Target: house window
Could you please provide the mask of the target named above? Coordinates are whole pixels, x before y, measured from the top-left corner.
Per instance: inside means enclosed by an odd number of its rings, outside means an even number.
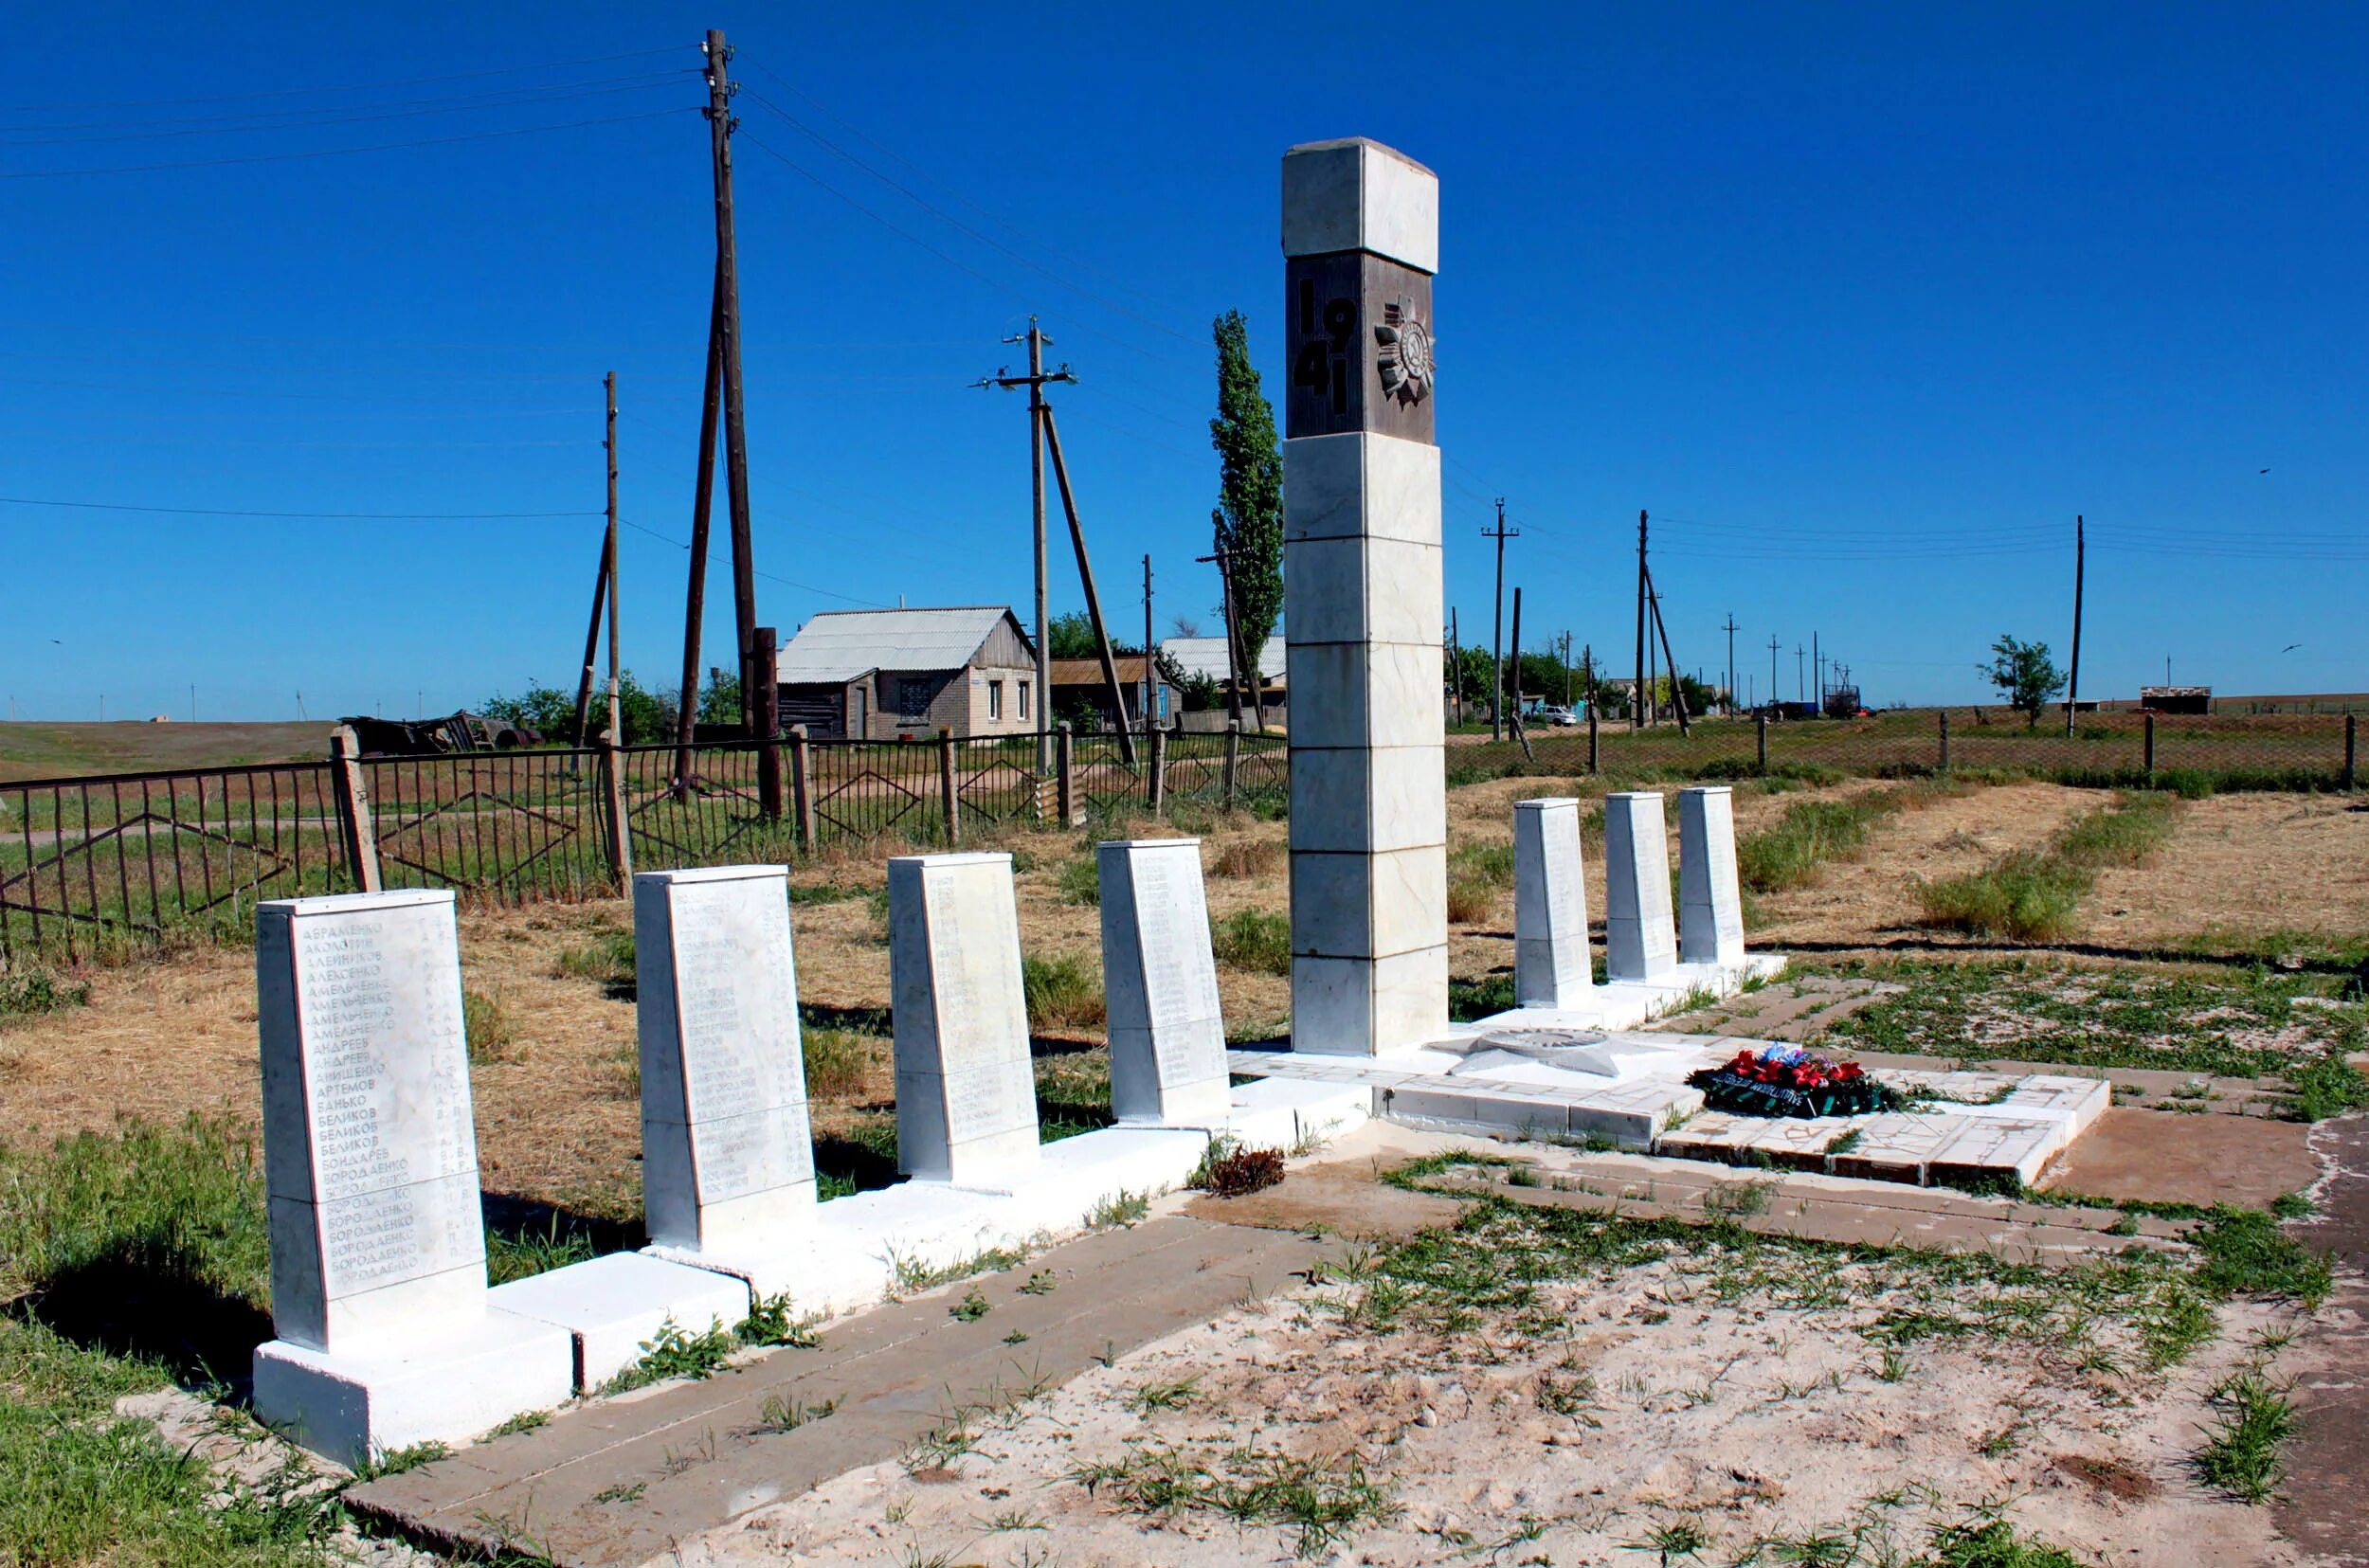
[[[902,676],[897,683],[899,721],[903,723],[919,723],[927,720],[931,704],[939,683],[926,676]]]
[[[1022,722],[1027,722],[1030,717],[1030,683],[1023,678],[1017,683],[1018,705],[1017,717]]]
[[[990,720],[1002,720],[1003,714],[1004,681],[998,679],[991,679],[987,682],[988,701],[988,716]]]

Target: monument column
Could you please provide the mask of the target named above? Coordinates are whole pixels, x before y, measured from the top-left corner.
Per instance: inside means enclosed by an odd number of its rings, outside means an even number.
[[[1431,280],[1437,265],[1438,178],[1428,170],[1381,144],[1360,138],[1297,146],[1283,157],[1282,195],[1289,363],[1284,447],[1286,626],[1289,679],[1293,1049],[1366,1055],[1416,1046],[1446,1033],[1447,1014],[1440,455],[1435,442]]]

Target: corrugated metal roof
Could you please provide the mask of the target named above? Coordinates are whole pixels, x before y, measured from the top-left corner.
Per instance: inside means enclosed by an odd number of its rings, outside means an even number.
[[[876,670],[918,671],[952,670],[967,665],[1009,610],[1004,606],[967,606],[964,607],[822,612],[813,617],[777,654],[779,679],[787,683],[843,683]]]
[[[1171,638],[1159,643],[1162,653],[1170,656],[1188,677],[1205,676],[1221,684],[1227,677],[1228,666],[1224,637]],[[1264,681],[1282,679],[1286,669],[1286,640],[1280,636],[1271,636],[1260,652],[1258,674]]]
[[[1057,687],[1071,685],[1102,685],[1105,679],[1099,657],[1092,658],[1066,659],[1058,658],[1050,661],[1050,676],[1052,684]],[[1145,658],[1140,655],[1115,655],[1112,659],[1121,682],[1138,685],[1144,680]]]

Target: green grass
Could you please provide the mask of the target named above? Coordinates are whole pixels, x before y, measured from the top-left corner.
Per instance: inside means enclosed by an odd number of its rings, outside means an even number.
[[[1288,977],[1292,959],[1289,917],[1281,912],[1247,907],[1212,923],[1211,936],[1214,955],[1219,963],[1250,972]]]
[[[802,1028],[802,1052],[806,1090],[810,1099],[848,1099],[865,1086],[885,1042],[853,1030],[808,1026]]]
[[[1402,1509],[1388,1486],[1368,1476],[1357,1453],[1307,1457],[1247,1446],[1225,1449],[1205,1445],[1178,1446],[1148,1444],[1130,1446],[1119,1459],[1079,1465],[1065,1477],[1109,1504],[1134,1511],[1171,1518],[1192,1513],[1215,1514],[1247,1525],[1273,1525],[1294,1532],[1296,1556],[1311,1559],[1353,1538],[1356,1529],[1394,1519]]]
[[[1090,844],[1082,853],[1063,861],[1058,880],[1061,896],[1069,903],[1090,907],[1098,907],[1100,899],[1098,856]]]
[[[567,949],[561,954],[556,966],[560,977],[586,979],[601,984],[611,996],[629,1000],[634,993],[638,971],[633,932],[610,930],[599,932],[591,941]]]
[[[1512,889],[1514,881],[1514,848],[1510,839],[1487,839],[1461,843],[1451,850],[1447,857],[1447,914],[1451,921],[1469,924],[1485,920],[1494,911],[1501,897]]]
[[[1034,1033],[1059,1030],[1099,1030],[1106,1020],[1107,1007],[1101,979],[1095,965],[1074,952],[1048,956],[1024,954],[1022,964],[1022,978],[1029,1026]]]
[[[462,1018],[467,1056],[470,1064],[480,1066],[512,1060],[517,1053],[514,1020],[497,997],[464,988],[462,992]]]
[[[2194,1462],[2197,1475],[2205,1482],[2244,1502],[2259,1505],[2274,1498],[2284,1472],[2284,1446],[2295,1430],[2296,1414],[2285,1388],[2272,1383],[2259,1368],[2246,1368],[2222,1382],[2210,1396],[2216,1418]]]
[[[614,1394],[675,1379],[706,1379],[723,1366],[739,1343],[732,1330],[719,1322],[698,1334],[686,1333],[670,1316],[664,1320],[652,1341],[642,1343],[642,1357],[604,1383],[602,1392]]]
[[[63,979],[50,968],[36,965],[18,968],[0,969],[0,1029],[16,1019],[40,1016],[87,1004],[90,993],[89,983]]]
[[[1791,802],[1775,823],[1745,836],[1737,845],[1738,875],[1744,888],[1758,894],[1805,886],[1816,879],[1821,862],[1854,855],[1862,849],[1872,827],[1903,810],[1909,799],[1904,789],[1873,790],[1848,800],[1806,800]]]
[[[2078,930],[2078,907],[2093,889],[2099,870],[2144,864],[2169,835],[2173,825],[2174,800],[2168,795],[2133,793],[2078,818],[2041,849],[2010,852],[1978,873],[1920,884],[1919,894],[1926,925],[1985,937],[2029,942],[2057,941]]]
[[[2267,968],[2207,970],[2078,965],[2042,958],[1953,962],[1910,961],[1850,966],[1845,972],[1898,982],[1905,986],[1831,1025],[1819,1041],[1875,1051],[2068,1064],[2095,1068],[2135,1067],[2224,1076],[2284,1079],[2293,1090],[2287,1112],[2298,1120],[2317,1120],[2369,1102],[2369,1079],[2347,1065],[2344,1056],[2369,1047],[2369,1026],[2355,1009],[2303,1007],[2296,1002],[2325,993],[2327,978]]]

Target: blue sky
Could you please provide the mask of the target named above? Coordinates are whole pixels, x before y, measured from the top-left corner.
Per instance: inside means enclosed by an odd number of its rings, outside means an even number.
[[[1241,307],[1271,387],[1281,379],[1276,159],[1295,141],[1366,134],[1441,173],[1440,396],[1450,597],[1468,640],[1487,637],[1492,497],[1505,496],[1528,631],[1630,645],[1636,512],[1655,514],[1657,580],[1681,662],[1717,676],[1733,611],[1740,684],[1818,632],[1875,701],[1979,698],[1973,665],[2000,630],[2067,643],[2073,514],[2092,525],[2084,694],[2124,695],[2164,671],[2233,693],[2368,688],[2367,183],[2369,13],[2352,6],[1652,7],[744,8],[96,6],[17,18],[0,96],[0,496],[284,514],[587,513],[568,517],[405,522],[175,515],[0,504],[0,685],[27,718],[168,713],[215,718],[445,709],[573,671],[601,529],[600,376],[620,374],[624,659],[655,684],[675,678],[713,237],[696,40],[722,25],[739,51],[738,199],[760,618],[784,628],[843,604],[1028,602],[1026,429],[1019,395],[974,389],[1034,310],[1081,379],[1056,396],[1106,602],[1138,628],[1141,556],[1152,555],[1158,615],[1217,623],[1208,568],[1210,316]],[[718,526],[705,662],[729,662],[729,563]],[[1074,570],[1057,554],[1056,608],[1080,603]]]

